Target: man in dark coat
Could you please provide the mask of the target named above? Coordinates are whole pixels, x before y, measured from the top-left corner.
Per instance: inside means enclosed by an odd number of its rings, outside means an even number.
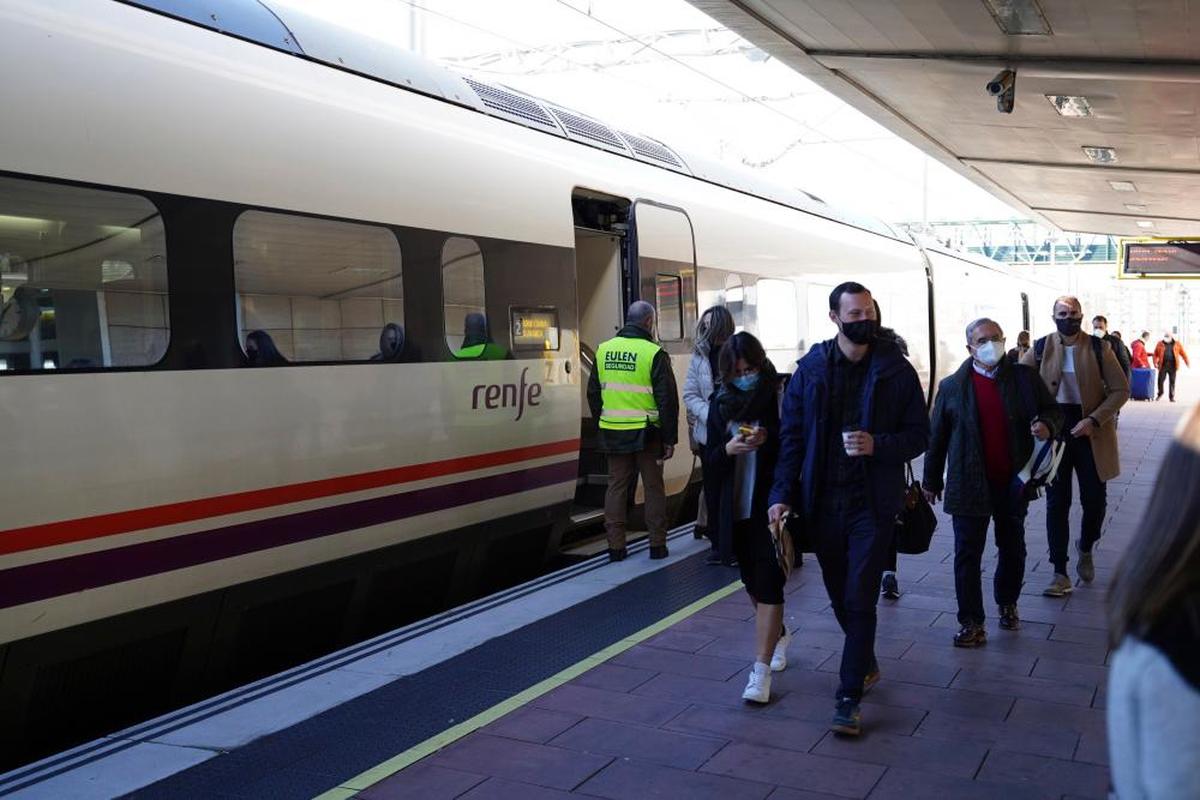
[[[1026,556],[1024,523],[1029,499],[1014,481],[1034,451],[1033,436],[1043,441],[1058,434],[1064,418],[1054,398],[1033,368],[1011,363],[1005,355],[1003,331],[992,319],[981,318],[966,327],[967,348],[971,355],[954,374],[942,380],[931,416],[931,440],[925,459],[923,486],[927,500],[934,503],[945,491],[945,510],[952,515],[955,538],[955,580],[960,628],[953,640],[956,647],[975,647],[986,643],[981,578],[981,565],[989,520],[994,520],[998,558],[993,587],[1002,629],[1019,629],[1017,602],[1023,582]]]
[[[769,518],[774,523],[796,510],[812,534],[830,602],[845,634],[836,710],[830,729],[850,736],[861,733],[860,698],[880,677],[874,649],[878,587],[905,491],[905,463],[925,451],[929,432],[924,395],[917,373],[891,341],[878,338],[878,321],[870,292],[863,285],[849,281],[836,287],[830,295],[830,318],[839,329],[836,338],[815,345],[798,363],[786,389],[781,424],[781,448],[770,498]]]

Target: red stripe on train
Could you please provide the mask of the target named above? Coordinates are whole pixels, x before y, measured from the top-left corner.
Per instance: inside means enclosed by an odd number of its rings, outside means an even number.
[[[269,507],[471,471],[538,458],[578,452],[580,439],[570,439],[555,442],[413,465],[206,498],[0,531],[0,555],[18,552]]]

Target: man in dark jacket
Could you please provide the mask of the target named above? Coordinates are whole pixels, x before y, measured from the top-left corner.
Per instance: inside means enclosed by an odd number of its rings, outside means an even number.
[[[811,532],[830,602],[845,634],[836,709],[831,730],[855,736],[861,732],[860,700],[864,692],[878,680],[879,672],[874,650],[878,589],[897,514],[902,508],[905,491],[905,463],[925,451],[929,433],[924,396],[918,376],[893,342],[878,338],[878,324],[870,291],[858,283],[848,282],[837,286],[830,295],[830,318],[839,329],[836,338],[817,344],[799,361],[786,389],[781,424],[781,448],[770,498],[769,519],[775,523],[795,509]]]
[[[1093,329],[1093,334],[1109,343],[1128,381],[1131,377],[1132,361],[1132,355],[1129,349],[1125,345],[1120,336],[1108,331],[1108,322],[1106,316],[1098,315],[1092,319]]]
[[[1044,441],[1059,433],[1063,417],[1054,398],[1033,368],[1012,363],[1005,356],[1005,339],[999,324],[985,317],[966,327],[967,349],[971,355],[954,374],[942,380],[931,416],[931,441],[925,457],[923,486],[927,500],[935,503],[945,490],[945,510],[952,515],[955,538],[955,581],[960,629],[953,639],[955,647],[975,647],[986,643],[981,578],[981,563],[989,520],[993,518],[999,558],[994,577],[994,598],[999,607],[1000,627],[1015,631],[1019,626],[1017,602],[1023,582],[1026,556],[1024,524],[1029,499],[1022,494],[1014,479],[1033,453],[1033,436]]]
[[[645,495],[644,508],[652,560],[668,556],[666,541],[666,503],[662,463],[672,457],[678,434],[679,400],[669,355],[655,341],[655,309],[648,302],[638,301],[629,306],[624,329],[597,348],[595,366],[589,379],[588,400],[593,417],[599,420],[599,450],[607,454],[609,473],[605,504],[605,515],[610,560],[619,561],[626,557],[626,525],[630,486],[640,472]]]

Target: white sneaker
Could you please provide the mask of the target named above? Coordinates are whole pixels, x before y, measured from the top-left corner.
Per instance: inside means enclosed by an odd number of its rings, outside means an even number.
[[[771,674],[769,665],[757,661],[751,670],[746,688],[742,696],[744,700],[756,703],[764,704],[768,702],[770,697]]]
[[[770,668],[772,672],[776,672],[783,671],[787,666],[787,648],[789,647],[792,637],[792,632],[784,627],[784,633],[780,636],[774,649],[770,664]]]

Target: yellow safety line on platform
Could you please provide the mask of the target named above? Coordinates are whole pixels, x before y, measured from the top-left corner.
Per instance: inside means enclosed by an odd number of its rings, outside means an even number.
[[[550,677],[456,725],[420,743],[318,796],[315,800],[345,800],[400,771],[473,731],[494,721],[582,674],[738,590],[741,586],[740,580],[734,582],[698,600],[641,630],[610,645]]]

